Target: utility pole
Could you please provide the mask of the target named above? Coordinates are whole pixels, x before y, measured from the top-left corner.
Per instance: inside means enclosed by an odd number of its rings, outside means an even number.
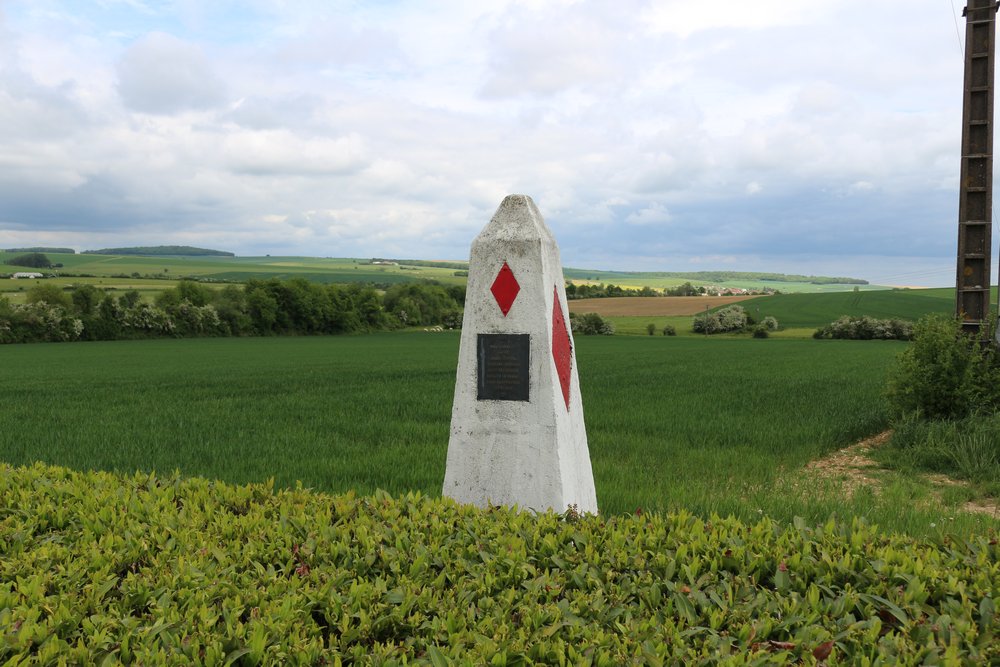
[[[961,172],[960,189],[956,309],[965,332],[985,342],[989,327],[990,305],[993,155],[994,86],[996,15],[1000,3],[993,0],[969,0],[963,15],[967,19],[966,32]]]

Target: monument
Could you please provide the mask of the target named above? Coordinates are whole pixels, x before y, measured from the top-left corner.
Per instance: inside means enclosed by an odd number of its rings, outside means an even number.
[[[598,509],[584,421],[578,374],[558,247],[533,200],[525,195],[508,195],[472,246],[443,495],[482,507],[490,505],[516,505],[522,509],[566,511],[571,505],[581,512],[596,513]]]

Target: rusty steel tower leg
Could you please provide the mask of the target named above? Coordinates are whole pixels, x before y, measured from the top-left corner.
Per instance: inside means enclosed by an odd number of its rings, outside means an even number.
[[[992,0],[969,0],[963,16],[967,18],[966,35],[961,172],[960,189],[958,255],[957,260],[957,312],[965,332],[981,339],[985,338],[989,329],[990,306],[992,202],[993,161],[994,73],[996,14],[999,3]]]

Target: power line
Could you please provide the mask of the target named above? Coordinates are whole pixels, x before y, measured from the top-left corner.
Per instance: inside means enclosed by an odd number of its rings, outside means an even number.
[[[956,31],[956,35],[958,42],[960,54],[964,59],[964,46],[962,42],[961,33],[960,29],[956,10],[954,4],[954,0],[950,0],[951,4],[952,14]]]

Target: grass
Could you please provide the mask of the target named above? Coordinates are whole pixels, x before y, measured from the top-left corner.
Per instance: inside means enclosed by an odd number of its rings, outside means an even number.
[[[676,287],[685,283],[690,283],[696,286],[703,285],[757,290],[761,290],[768,287],[786,292],[807,293],[825,293],[851,291],[856,286],[849,284],[815,284],[807,282],[790,282],[768,281],[757,279],[703,280],[667,275],[662,272],[646,272],[604,271],[592,269],[580,269],[565,267],[564,272],[565,277],[578,284],[613,284],[621,287],[638,288],[645,286],[659,289]],[[859,290],[887,290],[886,286],[870,285],[858,285]]]
[[[758,321],[769,314],[778,320],[782,330],[771,335],[778,338],[810,338],[816,329],[845,315],[858,316],[866,315],[881,319],[897,318],[914,321],[930,313],[952,314],[954,310],[954,289],[927,289],[923,290],[894,290],[847,292],[816,294],[784,294],[752,298],[737,302]],[[655,323],[658,332],[666,322],[674,326],[679,336],[697,335],[692,331],[693,316],[677,316],[669,317],[645,315],[640,312],[621,313],[620,309],[609,319],[616,325],[616,333],[646,335],[646,324]],[[715,306],[713,311],[725,306]]]
[[[580,313],[595,312],[603,316],[692,316],[703,312],[707,309],[716,309],[746,300],[747,297],[733,296],[713,297],[704,296],[700,297],[614,297],[575,299],[568,301],[570,311]]]
[[[455,275],[455,269],[436,267],[420,267],[366,264],[367,260],[343,258],[273,257],[152,257],[47,253],[50,261],[64,264],[63,269],[45,270],[46,274],[85,274],[90,277],[67,276],[41,279],[0,279],[0,295],[15,303],[25,303],[25,291],[38,284],[54,284],[61,287],[89,284],[105,290],[139,290],[149,302],[165,290],[173,288],[181,278],[190,277],[227,282],[244,282],[250,279],[281,279],[302,278],[314,283],[366,283],[391,284],[422,280],[433,280],[445,284],[464,284],[467,278]],[[0,273],[28,270],[2,263],[18,254],[0,251]]]
[[[0,349],[0,401],[0,459],[19,465],[37,460],[82,469],[174,471],[237,482],[275,480],[280,487],[301,483],[323,491],[369,493],[380,487],[396,495],[411,489],[438,496],[443,480],[458,343],[456,333],[399,333],[342,337],[172,340],[6,346]],[[932,513],[877,498],[845,499],[835,488],[825,492],[802,485],[795,473],[809,460],[885,427],[887,421],[881,395],[885,370],[903,344],[876,342],[670,338],[658,337],[580,337],[577,344],[590,446],[600,506],[606,514],[684,508],[706,515],[715,512],[752,519],[762,513],[787,521],[797,514],[817,522],[832,516],[862,515],[893,529],[919,533],[935,520]],[[960,530],[982,529],[985,520],[963,519]]]
[[[190,257],[162,256],[156,257],[46,253],[52,263],[63,263],[62,273],[84,273],[104,277],[120,274],[157,275],[165,278],[198,277],[235,281],[272,277],[289,278],[299,276],[318,282],[364,282],[391,283],[422,279],[432,279],[447,284],[465,284],[465,277],[455,275],[456,268],[430,266],[370,265],[367,259],[299,257]],[[794,283],[738,280],[707,282],[667,276],[656,273],[616,272],[566,268],[564,274],[577,283],[612,284],[637,289],[647,285],[658,289],[677,286],[687,282],[753,289],[770,286],[786,292],[825,293],[853,289],[848,285],[816,285],[809,283]],[[21,253],[0,252],[0,272],[13,272],[23,269],[1,264]],[[862,290],[885,289],[877,286],[860,286]]]
[[[921,472],[942,473],[968,482],[994,497],[1000,496],[1000,447],[997,442],[1000,431],[1000,414],[978,415],[955,421],[941,420],[926,420],[910,417],[899,420],[889,445],[878,452],[878,458],[885,465],[907,473]]]
[[[120,294],[133,289],[138,291],[150,301],[157,295],[166,290],[175,287],[178,281],[170,280],[146,279],[117,279],[109,277],[92,278],[84,277],[61,277],[48,279],[36,279],[0,280],[0,296],[4,297],[13,303],[25,303],[27,290],[40,285],[55,285],[63,289],[86,284],[92,285],[98,289]]]
[[[347,258],[275,257],[151,257],[45,253],[53,263],[62,263],[64,267],[54,272],[94,275],[109,278],[114,275],[154,275],[170,279],[194,277],[233,281],[244,281],[250,278],[283,278],[302,277],[315,282],[363,282],[390,283],[424,279],[431,279],[448,284],[465,284],[465,277],[455,276],[455,269],[439,267],[380,265],[366,264],[368,260]],[[0,252],[0,273],[28,270],[2,264],[18,254]]]
[[[661,336],[664,325],[669,324],[674,326],[677,336],[696,336],[692,328],[693,316],[658,316],[640,315],[638,316],[616,316],[606,317],[615,325],[615,333],[621,335],[641,335],[648,336],[647,325],[651,323],[655,325],[656,329],[654,336]]]
[[[844,315],[855,316],[866,315],[882,319],[895,318],[914,321],[929,313],[953,313],[955,308],[954,289],[929,289],[925,290],[902,290],[868,291],[816,294],[783,294],[757,298],[745,301],[740,304],[757,318],[769,315],[776,317],[782,327],[814,329],[829,323]]]

